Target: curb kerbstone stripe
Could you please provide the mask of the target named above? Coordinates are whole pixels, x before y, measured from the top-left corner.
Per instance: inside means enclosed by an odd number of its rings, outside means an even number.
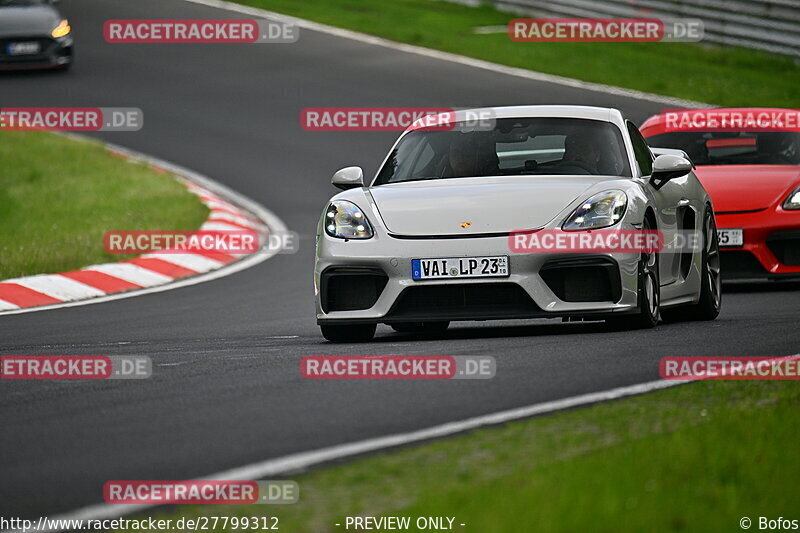
[[[94,265],[84,270],[104,273],[110,276],[118,278],[143,287],[150,287],[156,285],[167,283],[173,279],[169,277],[127,262],[113,263]]]
[[[19,284],[11,282],[2,282],[0,285],[0,299],[19,308],[27,306],[34,306],[54,304],[60,301],[42,293]]]
[[[198,254],[171,254],[149,255],[148,253],[147,258],[155,258],[198,272],[206,272],[224,266],[225,262],[214,259]]]
[[[57,300],[63,301],[101,296],[104,292],[78,281],[57,274],[53,275],[47,275],[45,274],[9,280],[6,280],[10,283],[14,283],[49,296]]]
[[[156,257],[140,257],[129,261],[130,263],[156,272],[173,278],[177,278],[194,275],[199,272],[174,263],[168,262]]]
[[[98,298],[119,293],[140,290],[172,283],[177,280],[211,272],[253,254],[230,254],[209,252],[197,253],[162,253],[145,254],[132,260],[88,266],[80,270],[58,274],[42,274],[0,281],[0,313]],[[219,230],[255,230],[263,240],[270,232],[266,221],[228,201],[221,196],[190,180],[198,177],[187,172],[177,172],[178,166],[168,170],[150,160],[145,163],[160,173],[175,173],[177,179],[202,201],[209,209],[209,216],[199,229],[204,231]],[[113,156],[134,162],[142,162],[139,157],[110,145],[105,146]]]
[[[6,301],[0,300],[0,311],[14,310],[19,309],[19,307]]]
[[[60,274],[63,276],[89,285],[107,293],[114,293],[136,289],[140,289],[144,287],[101,272],[81,270]]]

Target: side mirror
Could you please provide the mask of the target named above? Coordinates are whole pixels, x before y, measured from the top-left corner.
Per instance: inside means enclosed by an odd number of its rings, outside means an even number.
[[[683,176],[687,174],[692,170],[693,166],[691,162],[682,156],[669,154],[658,155],[653,164],[653,170],[650,180],[650,184],[657,190],[663,187],[669,181],[675,178]]]
[[[364,186],[363,171],[361,167],[356,166],[352,166],[341,169],[334,174],[330,182],[336,187],[344,190],[357,187]]]

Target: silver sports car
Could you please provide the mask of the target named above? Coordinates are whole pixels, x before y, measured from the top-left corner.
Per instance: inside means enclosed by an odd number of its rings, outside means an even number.
[[[442,332],[452,321],[559,317],[565,320],[605,320],[621,327],[648,328],[663,320],[712,320],[719,314],[721,303],[718,241],[711,199],[692,171],[693,165],[682,151],[649,148],[636,126],[615,109],[574,106],[522,106],[460,111],[438,121],[420,121],[400,135],[373,180],[365,179],[360,167],[347,167],[335,173],[331,183],[344,191],[331,198],[319,221],[316,239],[315,288],[317,320],[326,339],[337,342],[370,340],[380,322],[402,332]],[[599,229],[660,234],[664,247],[634,249],[514,248],[515,235],[566,235],[574,231],[597,235]],[[668,248],[687,232],[701,236],[699,245]],[[493,117],[475,123],[474,116]]]

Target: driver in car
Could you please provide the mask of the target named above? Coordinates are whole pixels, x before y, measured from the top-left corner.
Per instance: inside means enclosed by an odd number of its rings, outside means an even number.
[[[600,160],[600,154],[596,147],[596,140],[592,135],[585,132],[578,132],[568,136],[565,141],[565,151],[562,160],[562,166],[577,166],[582,168],[591,174],[597,175],[600,174],[598,167]]]
[[[445,177],[468,177],[496,175],[499,171],[499,160],[491,137],[474,133],[457,133],[450,142],[448,154],[448,167],[445,171]]]

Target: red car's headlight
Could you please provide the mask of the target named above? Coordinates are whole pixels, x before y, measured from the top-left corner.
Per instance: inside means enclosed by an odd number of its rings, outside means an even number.
[[[789,195],[783,204],[783,208],[787,210],[800,210],[800,186]]]

